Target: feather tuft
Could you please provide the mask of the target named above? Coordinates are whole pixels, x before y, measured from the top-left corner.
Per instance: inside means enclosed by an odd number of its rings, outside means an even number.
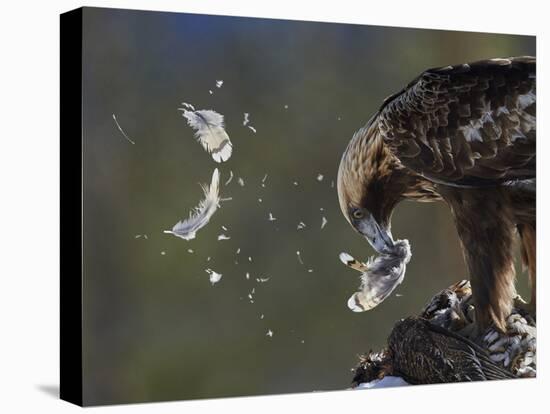
[[[219,206],[219,182],[220,178],[218,169],[216,168],[213,173],[210,186],[202,185],[205,198],[199,202],[199,206],[192,211],[188,219],[179,221],[171,230],[165,230],[164,233],[171,234],[186,240],[190,240],[196,238],[196,232],[206,225]]]
[[[191,110],[189,105],[184,108],[178,108],[183,111],[183,117],[185,117],[189,126],[195,130],[195,137],[207,152],[211,154],[214,161],[219,163],[227,161],[232,156],[232,144],[229,137],[224,128],[224,116],[212,110]]]
[[[348,307],[354,312],[362,312],[372,309],[384,301],[403,280],[406,270],[406,266],[410,260],[411,256],[410,246],[407,240],[397,240],[392,251],[383,254],[373,259],[371,259],[365,264],[356,260],[347,253],[340,253],[340,260],[347,266],[361,272],[361,283],[360,290],[352,295],[348,301]]]

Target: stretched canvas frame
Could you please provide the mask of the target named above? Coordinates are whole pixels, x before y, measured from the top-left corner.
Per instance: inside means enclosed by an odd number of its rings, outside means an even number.
[[[534,57],[535,37],[125,10],[82,8],[62,14],[60,35],[61,125],[61,399],[80,405],[94,405],[270,394],[427,383],[536,376],[536,310],[515,297],[501,327],[512,337],[522,332],[521,366],[511,373],[506,352],[492,353],[504,344],[499,330],[488,326],[482,339],[456,337],[457,325],[473,321],[472,293],[481,290],[479,278],[470,284],[458,235],[448,208],[443,204],[400,203],[393,218],[393,236],[383,234],[383,220],[371,213],[364,193],[358,203],[350,194],[368,173],[357,174],[357,159],[378,160],[350,145],[380,117],[396,135],[411,136],[410,113],[398,128],[387,108],[398,101],[402,88],[432,67],[426,79],[438,81],[451,72],[460,86],[467,71],[475,71],[477,88],[502,76],[514,91],[482,116],[481,129],[491,116],[501,130],[512,122],[510,142],[525,142],[522,176],[500,181],[527,194],[518,214],[534,216],[536,179],[528,170],[534,166],[534,125],[536,90],[529,86],[535,72]],[[410,378],[385,370],[392,346],[417,337],[451,337],[472,352],[481,375],[447,376]],[[523,248],[505,263],[535,263],[536,234],[522,223],[517,226]],[[477,137],[477,118],[461,125],[466,142],[484,141],[487,130]],[[529,301],[528,277],[518,273],[517,290]],[[436,190],[424,184],[411,198],[430,198]],[[468,178],[450,186],[463,189],[480,184]],[[509,104],[521,112],[498,122]],[[345,277],[358,274],[344,268],[341,262],[362,274],[360,282]],[[406,166],[413,169],[424,152],[418,152]],[[502,75],[497,66],[513,68],[514,76]],[[441,186],[441,178],[431,173],[423,177]],[[441,308],[443,301],[458,301],[456,307]],[[404,140],[409,155],[418,149]],[[504,238],[501,245],[508,249],[511,239]],[[488,323],[499,322],[486,311]],[[373,216],[370,228],[362,220]],[[407,316],[407,324],[394,324]],[[420,355],[431,360],[428,350]]]

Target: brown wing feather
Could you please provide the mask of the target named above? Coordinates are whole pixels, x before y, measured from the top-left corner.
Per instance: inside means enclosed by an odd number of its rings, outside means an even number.
[[[405,166],[433,181],[458,186],[475,186],[510,180],[535,178],[536,114],[536,60],[530,56],[505,59],[495,59],[460,65],[428,70],[415,79],[403,90],[387,99],[373,120],[391,151]]]
[[[467,339],[446,329],[433,324],[423,318],[411,317],[396,324],[388,340],[389,347],[393,361],[394,375],[401,375],[408,383],[417,384],[504,379],[514,378],[511,372],[499,366],[491,360],[486,351]]]

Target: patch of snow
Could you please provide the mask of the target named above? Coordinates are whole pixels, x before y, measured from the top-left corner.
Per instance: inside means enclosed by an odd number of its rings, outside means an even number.
[[[405,386],[410,384],[406,382],[403,378],[394,376],[386,376],[383,378],[374,380],[368,383],[360,383],[357,387],[353,388],[356,390],[361,389],[384,388],[389,387]]]

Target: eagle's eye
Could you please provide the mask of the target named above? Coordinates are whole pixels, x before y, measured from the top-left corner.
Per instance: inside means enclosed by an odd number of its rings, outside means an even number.
[[[364,217],[364,213],[363,213],[362,209],[354,209],[352,212],[352,214],[353,218],[358,219],[362,219]]]

